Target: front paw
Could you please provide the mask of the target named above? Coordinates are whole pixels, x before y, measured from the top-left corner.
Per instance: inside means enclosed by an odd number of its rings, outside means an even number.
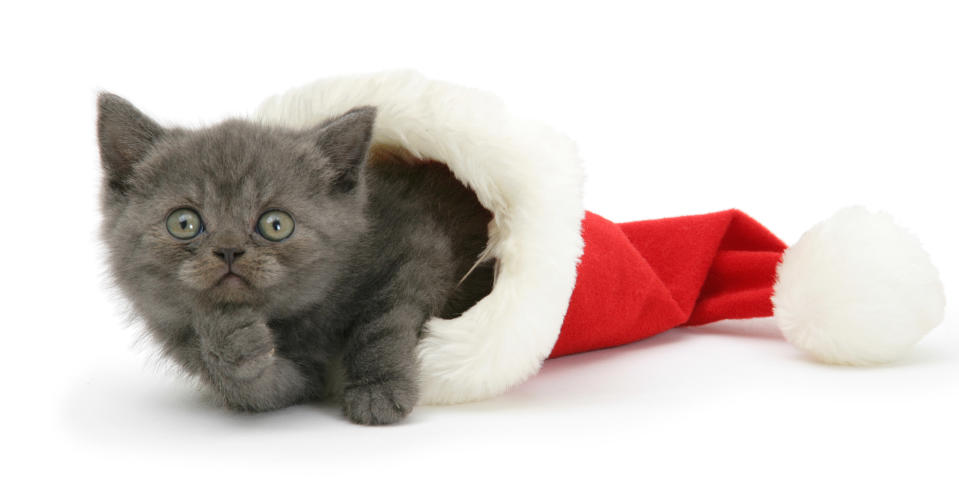
[[[260,322],[253,322],[215,336],[201,336],[203,350],[207,362],[215,373],[222,378],[227,378],[242,381],[248,381],[258,378],[275,361],[275,350],[271,334],[266,325]]]
[[[418,398],[418,393],[415,381],[405,378],[395,378],[388,380],[371,383],[350,385],[345,388],[344,395],[344,413],[354,423],[366,425],[383,425],[390,424],[400,421],[410,413]]]

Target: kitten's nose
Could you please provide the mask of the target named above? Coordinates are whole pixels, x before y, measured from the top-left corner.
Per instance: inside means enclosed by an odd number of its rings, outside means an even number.
[[[245,251],[241,249],[235,248],[219,248],[214,250],[214,254],[222,259],[227,263],[228,267],[231,266],[234,260],[245,253]]]

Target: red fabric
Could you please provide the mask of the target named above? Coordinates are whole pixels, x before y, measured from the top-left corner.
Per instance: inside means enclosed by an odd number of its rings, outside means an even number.
[[[578,276],[560,336],[549,357],[554,357],[629,343],[681,325],[698,325],[725,319],[772,316],[771,298],[776,269],[786,245],[757,222],[738,210],[730,210],[710,214],[617,224],[588,211],[583,223],[584,253],[578,268]]]

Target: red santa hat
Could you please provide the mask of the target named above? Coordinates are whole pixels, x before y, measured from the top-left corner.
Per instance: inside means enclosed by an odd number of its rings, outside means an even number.
[[[738,211],[618,224],[583,209],[582,199],[583,172],[574,146],[568,139],[540,124],[512,116],[496,98],[487,93],[427,79],[414,72],[392,72],[322,80],[266,100],[256,114],[264,122],[307,128],[362,104],[378,107],[373,143],[401,147],[417,157],[445,163],[457,178],[474,190],[480,202],[495,215],[489,227],[488,255],[498,261],[493,291],[458,319],[432,319],[418,348],[423,403],[451,403],[475,400],[497,395],[532,376],[548,358],[628,343],[679,326],[773,315],[787,340],[826,363],[869,364],[894,360],[943,320],[944,296],[938,273],[916,238],[893,223],[889,216],[851,207],[809,230],[795,245],[788,247],[756,221]]]

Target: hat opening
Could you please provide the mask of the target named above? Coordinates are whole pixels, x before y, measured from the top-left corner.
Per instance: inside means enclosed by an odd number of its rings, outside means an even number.
[[[426,199],[427,211],[422,213],[432,217],[450,237],[453,258],[457,264],[454,277],[458,284],[436,315],[438,319],[452,319],[459,317],[491,292],[494,286],[496,258],[489,254],[489,228],[495,215],[481,204],[475,192],[466,184],[458,180],[447,165],[439,161],[417,157],[401,146],[374,143],[369,152],[367,165],[376,177],[385,178],[395,183],[408,185],[408,194],[414,194]]]

